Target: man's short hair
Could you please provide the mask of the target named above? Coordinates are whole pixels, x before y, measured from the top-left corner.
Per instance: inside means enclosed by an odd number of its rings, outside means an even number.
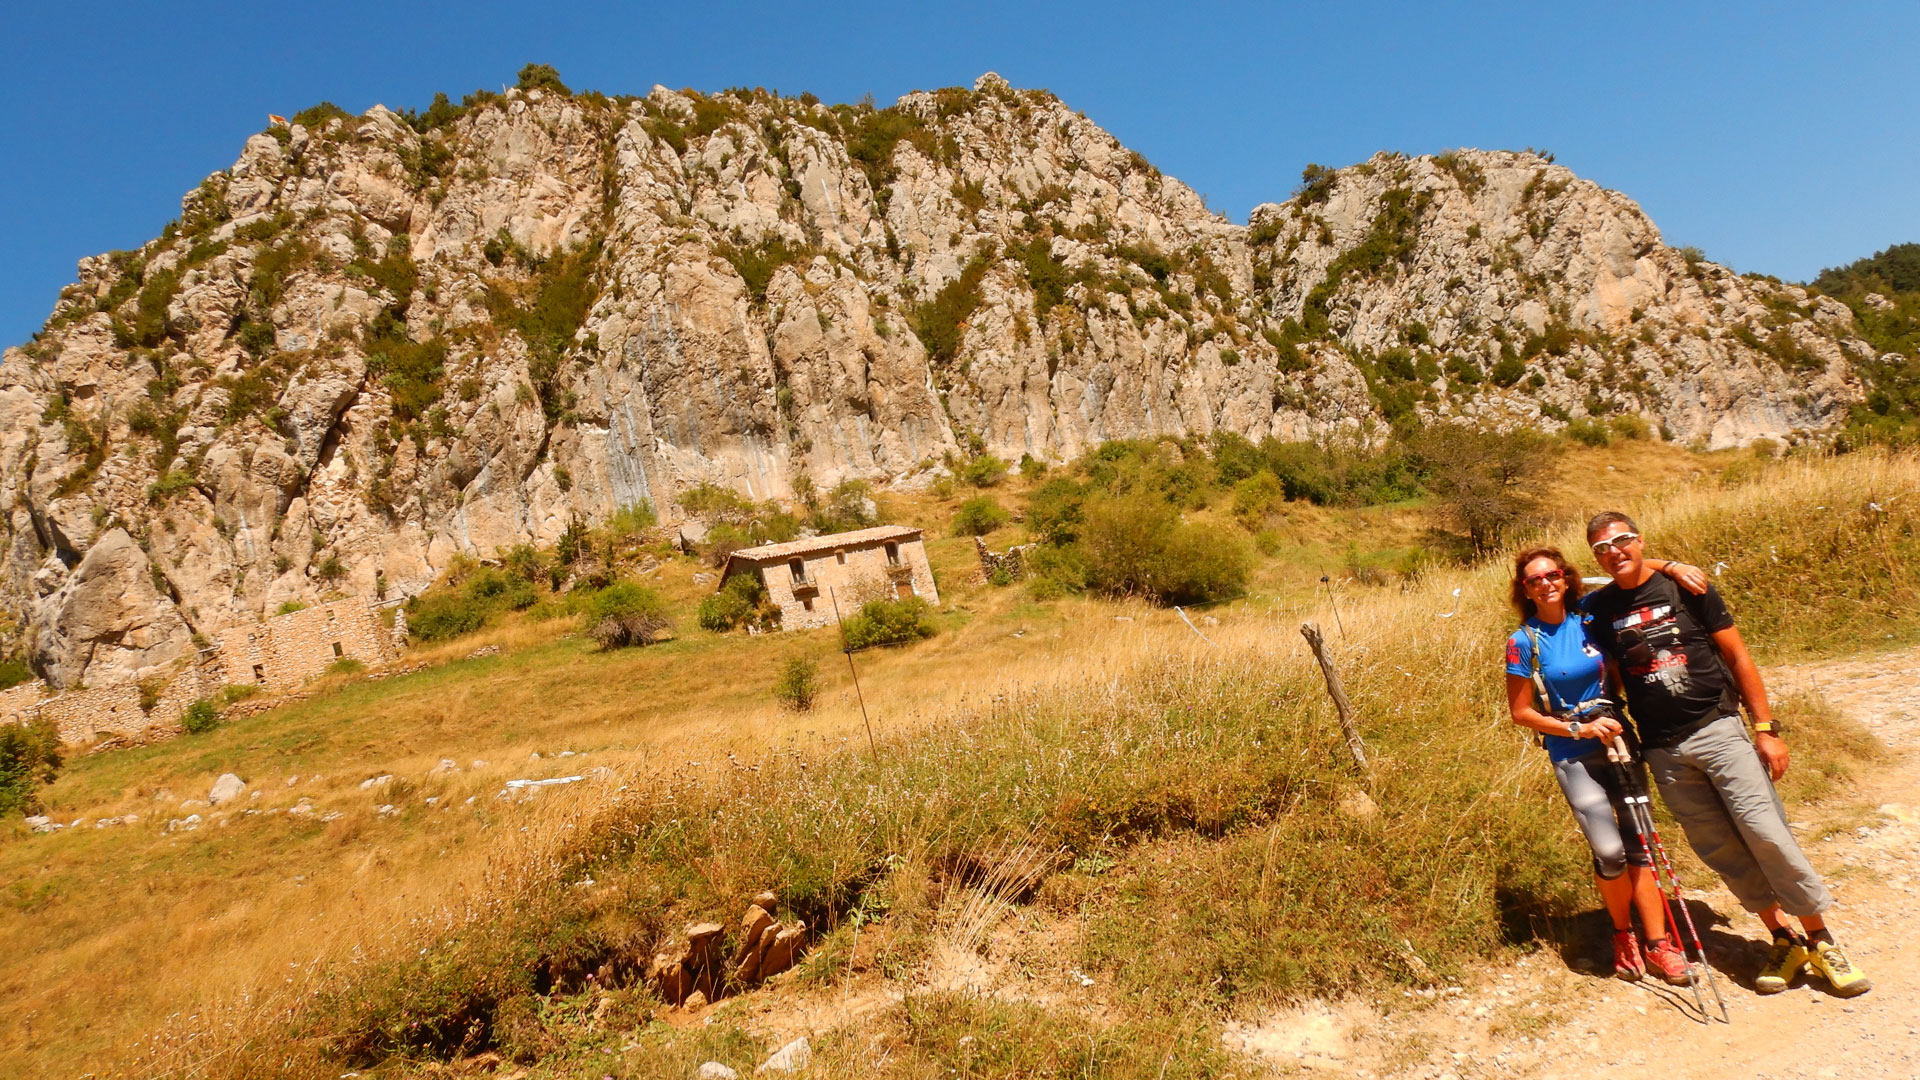
[[[1586,536],[1589,541],[1607,526],[1618,523],[1626,526],[1627,530],[1637,534],[1641,531],[1633,519],[1624,513],[1615,511],[1607,511],[1597,515],[1590,520],[1586,528]]]

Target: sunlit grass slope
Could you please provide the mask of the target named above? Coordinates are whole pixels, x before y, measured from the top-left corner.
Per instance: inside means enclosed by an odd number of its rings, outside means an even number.
[[[1057,1066],[1122,1076],[1149,1053],[1183,1076],[1231,1069],[1212,1041],[1189,1039],[1193,1025],[1305,994],[1370,991],[1446,978],[1589,904],[1586,862],[1537,750],[1506,721],[1498,692],[1499,644],[1510,622],[1498,566],[1430,571],[1407,588],[1344,592],[1339,613],[1320,611],[1372,755],[1364,774],[1350,762],[1297,627],[1302,611],[1255,604],[1222,611],[1206,642],[1170,615],[1096,605],[1033,612],[1033,642],[1006,629],[1015,602],[959,623],[928,650],[863,655],[863,680],[884,723],[874,752],[853,723],[767,721],[730,759],[686,749],[721,731],[729,688],[687,701],[690,728],[664,724],[657,750],[629,753],[609,775],[522,806],[484,792],[476,807],[428,812],[410,795],[399,824],[365,820],[363,830],[396,829],[392,859],[426,854],[435,813],[477,824],[465,856],[449,850],[438,901],[345,893],[362,907],[283,929],[311,960],[289,981],[263,960],[227,983],[256,989],[142,1044],[130,1072],[189,1067],[197,1075],[325,1075],[501,1048],[561,1077],[611,1065],[627,1075],[683,1075],[686,1048],[654,1033],[645,991],[624,989],[605,999],[614,1021],[585,1021],[593,972],[626,984],[684,921],[733,918],[747,896],[766,888],[821,934],[807,977],[844,979],[862,929],[889,951],[882,969],[909,987],[971,888],[1017,878],[1007,897],[1072,923],[1076,964],[1112,990],[1104,1020],[1065,1014],[1062,1030],[1089,1030],[1090,1056],[1062,1058],[1029,1012],[998,1004],[913,996],[880,1017],[881,1037],[830,1040],[823,1050],[844,1074],[917,1075],[967,1033],[1011,1063],[1000,1075]],[[1920,470],[1913,458],[1866,455],[1781,462],[1729,487],[1710,478],[1636,507],[1655,550],[1719,564],[1732,608],[1765,657],[1824,655],[1915,639]],[[664,652],[602,659],[564,643],[537,645],[574,673],[513,699],[503,686],[456,704],[460,675],[365,692],[364,711],[416,694],[419,708],[446,708],[450,731],[501,723],[476,711],[499,701],[573,700],[590,715]],[[1828,796],[1870,743],[1812,704],[1789,720]],[[747,684],[798,638],[729,645],[721,684]],[[630,722],[608,724],[630,752],[643,745]],[[765,1048],[737,1031],[731,1052],[747,1058]],[[373,854],[345,844],[334,872]],[[598,728],[585,720],[567,734],[582,747]],[[305,708],[353,708],[351,691]],[[1577,526],[1550,537],[1577,548]],[[448,781],[456,798],[479,780]]]

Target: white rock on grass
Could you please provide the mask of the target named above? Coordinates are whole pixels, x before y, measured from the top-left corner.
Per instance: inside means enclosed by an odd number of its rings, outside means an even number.
[[[359,786],[363,790],[370,790],[384,787],[392,782],[393,778],[392,774],[384,774],[363,780]]]
[[[807,1069],[811,1062],[811,1048],[807,1037],[800,1037],[777,1050],[756,1070],[756,1074],[773,1073],[795,1073]]]
[[[225,773],[220,776],[211,787],[208,800],[213,805],[218,806],[236,799],[247,790],[247,784],[234,773]]]
[[[695,1074],[696,1080],[738,1080],[738,1072],[734,1069],[721,1063],[713,1061],[709,1061],[702,1064]]]

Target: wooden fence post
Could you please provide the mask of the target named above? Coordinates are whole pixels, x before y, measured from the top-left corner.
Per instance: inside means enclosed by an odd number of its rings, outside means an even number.
[[[1301,631],[1320,666],[1331,698],[1335,706],[1348,747],[1357,765],[1365,775],[1369,770],[1363,741],[1352,716],[1352,710],[1336,670],[1326,651],[1323,637],[1314,623],[1310,621],[1302,624]]]

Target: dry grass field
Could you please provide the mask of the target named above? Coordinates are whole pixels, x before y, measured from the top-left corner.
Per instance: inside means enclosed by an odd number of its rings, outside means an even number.
[[[682,1037],[643,993],[526,979],[544,964],[646,950],[696,916],[730,921],[740,898],[767,887],[823,934],[799,985],[923,987],[943,943],[968,939],[962,896],[989,866],[1045,853],[1040,884],[1004,898],[1072,929],[1050,955],[1112,988],[1098,1010],[915,994],[874,1014],[871,1033],[822,1045],[836,1075],[936,1076],[969,1035],[1006,1050],[988,1076],[1051,1073],[1209,1075],[1231,1070],[1211,1026],[1261,1002],[1414,984],[1526,942],[1586,901],[1579,856],[1532,747],[1506,724],[1498,699],[1497,646],[1507,622],[1501,567],[1438,564],[1382,587],[1348,581],[1351,563],[1391,565],[1432,527],[1421,505],[1335,510],[1289,505],[1282,547],[1259,565],[1246,598],[1195,615],[1200,633],[1166,610],[1080,598],[1045,601],[973,581],[972,540],[943,536],[950,502],[894,495],[890,516],[927,527],[944,603],[931,641],[856,656],[875,754],[833,633],[714,636],[682,616],[676,641],[602,654],[567,621],[514,618],[414,654],[428,669],[384,681],[331,676],[304,699],[192,738],[73,759],[45,797],[57,820],[82,822],[54,836],[0,835],[0,1074],[17,1075],[337,1076],[356,1067],[405,1072],[482,1045],[442,1031],[455,1018],[538,1063],[538,1075],[685,1075],[707,1055],[746,1061],[769,1047],[750,1028],[725,1022]],[[1570,453],[1552,495],[1571,521],[1615,504],[1639,513],[1658,549],[1721,568],[1723,588],[1765,658],[1848,654],[1915,640],[1920,464],[1876,454],[1770,463],[1629,443]],[[1370,777],[1352,771],[1296,628],[1307,617],[1327,627],[1375,757]],[[797,654],[819,661],[826,694],[812,713],[782,712],[767,692],[780,665]],[[246,778],[250,797],[217,821],[168,832],[223,771]],[[1800,797],[1842,798],[1852,751],[1808,755]],[[703,592],[691,560],[672,561],[650,580],[684,613]],[[502,1038],[508,1002],[538,1001],[538,1033]],[[575,775],[587,780],[526,795],[506,782]],[[1017,526],[989,538],[996,549],[1022,538]],[[1807,702],[1809,725],[1837,724]],[[1359,791],[1380,811],[1352,813]]]

